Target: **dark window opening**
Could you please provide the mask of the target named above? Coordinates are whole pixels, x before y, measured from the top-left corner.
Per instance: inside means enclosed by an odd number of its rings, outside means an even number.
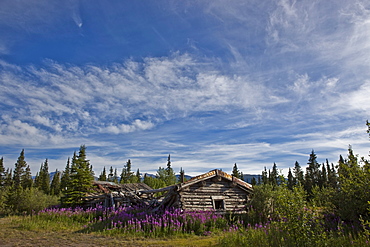
[[[214,209],[217,210],[223,210],[224,208],[224,200],[214,200]]]

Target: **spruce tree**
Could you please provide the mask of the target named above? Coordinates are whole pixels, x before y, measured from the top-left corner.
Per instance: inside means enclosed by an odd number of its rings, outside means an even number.
[[[86,193],[90,191],[92,184],[94,178],[91,171],[91,167],[89,162],[86,158],[86,147],[82,144],[78,155],[74,154],[72,161],[70,179],[69,183],[67,185],[67,189],[63,198],[63,204],[68,205],[78,205],[82,203],[82,200]]]
[[[308,164],[307,162],[308,166],[306,169],[305,180],[305,189],[310,196],[312,193],[312,189],[313,187],[318,185],[321,177],[320,165],[317,161],[317,157],[313,149],[309,157]]]
[[[39,172],[37,172],[35,177],[34,180],[34,184],[33,184],[35,188],[39,188],[40,186]]]
[[[13,182],[15,187],[22,187],[23,182],[22,180],[24,177],[26,170],[27,164],[25,160],[24,150],[23,148],[19,156],[16,163],[15,164],[15,168],[13,174]]]
[[[55,173],[54,174],[53,178],[51,182],[50,189],[50,194],[53,195],[59,196],[61,191],[61,179],[60,172],[56,169]]]
[[[370,216],[368,210],[368,201],[370,201],[370,193],[369,189],[370,185],[370,175],[367,169],[367,163],[362,168],[359,164],[358,156],[354,154],[351,146],[349,146],[348,151],[348,158],[344,160],[340,159],[338,166],[338,176],[339,188],[337,195],[336,206],[338,210],[340,216],[345,220],[354,221],[359,220],[360,215],[361,216],[366,219],[370,219]]]
[[[114,183],[118,183],[118,177],[117,168],[115,168],[114,173],[113,181]]]
[[[274,163],[273,166],[272,171],[269,176],[269,181],[271,185],[276,186],[279,184],[279,176],[276,163]]]
[[[61,183],[60,188],[61,186],[61,192],[64,193],[67,189],[68,185],[70,181],[70,172],[71,174],[70,168],[71,170],[70,165],[70,158],[68,158],[67,161],[67,163],[64,171],[61,177]]]
[[[131,163],[130,159],[129,159],[126,164],[123,168],[121,174],[121,178],[120,183],[124,184],[125,183],[131,183],[133,179],[134,174],[131,170]]]
[[[141,177],[139,168],[138,167],[136,174],[136,179],[139,184],[141,181]]]
[[[295,165],[293,169],[293,174],[294,184],[297,185],[302,185],[303,187],[304,183],[304,174],[299,163],[298,162],[297,160],[295,163]]]
[[[176,184],[177,180],[175,173],[172,168],[171,165],[170,156],[169,154],[167,161],[167,167],[165,168],[159,167],[159,169],[157,171],[156,177],[160,180],[162,180],[165,184],[167,186],[171,185]]]
[[[322,166],[320,179],[319,183],[319,187],[321,188],[325,187],[325,189],[328,185],[327,172],[325,164],[323,162]],[[328,161],[326,158],[326,162],[328,163]]]
[[[266,167],[264,167],[264,170],[262,172],[262,184],[266,185],[267,183],[268,185],[269,180],[268,182],[268,177]]]
[[[328,186],[332,188],[336,189],[338,188],[337,173],[333,163],[331,163],[331,167],[327,161],[327,165],[328,181]]]
[[[171,163],[170,156],[169,154],[167,161],[166,173],[166,177],[165,181],[167,186],[170,185],[176,184],[177,180],[175,173],[172,167],[171,168]]]
[[[114,178],[114,170],[112,166],[111,165],[108,176],[108,180],[109,182],[113,182]]]
[[[236,163],[235,163],[233,167],[232,173],[232,177],[233,176],[237,178],[242,179],[243,175],[242,174],[239,170]]]
[[[290,168],[289,167],[288,176],[287,187],[291,190],[292,190],[295,184],[294,182],[294,178]]]
[[[35,186],[46,194],[49,194],[50,190],[50,177],[48,165],[48,159],[46,159],[44,163],[41,164],[40,170],[35,180]]]
[[[304,183],[304,175],[301,167],[298,162],[297,160],[294,165],[293,171],[293,175],[294,185],[302,185],[303,187]]]
[[[106,169],[104,165],[104,167],[103,170],[98,179],[100,181],[107,181]]]
[[[12,169],[8,168],[7,169],[5,173],[4,186],[8,186],[10,187],[14,185],[14,182],[12,174]]]
[[[28,164],[23,175],[22,176],[22,188],[26,189],[27,187],[28,189],[31,188],[33,186],[33,182],[31,170]]]
[[[181,166],[180,171],[180,175],[178,180],[180,180],[177,182],[184,183],[186,181],[185,176],[185,172],[182,168]]]

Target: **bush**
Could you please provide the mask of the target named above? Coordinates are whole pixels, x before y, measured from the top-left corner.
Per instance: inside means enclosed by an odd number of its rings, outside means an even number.
[[[20,188],[14,189],[10,186],[7,190],[6,195],[5,205],[7,209],[2,211],[3,214],[31,214],[39,211],[50,206],[57,205],[59,201],[59,197],[45,194],[45,193],[35,188],[30,188],[24,189]]]

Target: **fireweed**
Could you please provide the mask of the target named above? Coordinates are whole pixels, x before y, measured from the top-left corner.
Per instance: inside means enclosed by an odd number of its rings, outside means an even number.
[[[211,233],[228,229],[235,228],[234,224],[230,224],[224,215],[219,214],[214,211],[183,211],[179,209],[168,209],[158,212],[151,212],[146,208],[140,207],[123,207],[113,210],[107,211],[105,215],[94,218],[86,228],[86,232],[95,231],[112,232],[112,234],[117,233],[123,233],[133,235],[149,236],[153,237],[183,234],[210,235]]]
[[[85,209],[80,207],[72,208],[52,208],[43,210],[34,216],[34,220],[66,222],[75,222],[83,224],[84,229],[83,232],[102,232],[109,235],[120,234],[139,236],[158,237],[162,236],[188,234],[203,235],[210,235],[216,232],[225,232],[236,231],[243,227],[243,221],[239,218],[228,215],[221,214],[215,211],[183,211],[180,209],[166,209],[154,212],[145,206],[134,206],[114,208],[105,208],[101,206]]]

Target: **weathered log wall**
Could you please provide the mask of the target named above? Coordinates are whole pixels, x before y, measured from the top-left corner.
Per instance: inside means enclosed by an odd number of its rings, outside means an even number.
[[[207,210],[216,209],[231,211],[237,210],[238,211],[244,211],[248,198],[249,193],[241,188],[231,181],[224,179],[219,178],[215,178],[199,182],[188,187],[184,188],[179,191],[180,199],[180,204],[183,210]],[[222,203],[222,209],[217,208],[217,203]]]

